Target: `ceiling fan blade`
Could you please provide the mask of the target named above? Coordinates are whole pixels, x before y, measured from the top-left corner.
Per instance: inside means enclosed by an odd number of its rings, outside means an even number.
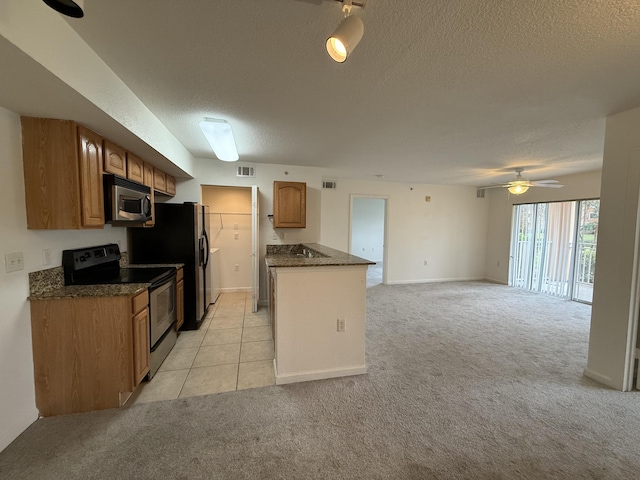
[[[483,190],[493,188],[503,188],[508,187],[511,185],[509,184],[493,184],[493,185],[481,187],[477,187],[477,190]]]
[[[533,181],[529,182],[533,185],[544,184],[555,184],[560,183],[556,180],[540,180],[536,181]]]
[[[565,186],[561,184],[543,184],[535,183],[531,186],[537,187],[552,188],[561,188]]]

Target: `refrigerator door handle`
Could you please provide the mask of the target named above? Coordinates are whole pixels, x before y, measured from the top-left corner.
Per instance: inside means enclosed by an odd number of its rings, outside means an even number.
[[[203,234],[206,245],[204,250],[205,256],[206,254],[206,259],[203,263],[205,270],[209,262],[210,248],[208,236],[206,230],[203,230]]]

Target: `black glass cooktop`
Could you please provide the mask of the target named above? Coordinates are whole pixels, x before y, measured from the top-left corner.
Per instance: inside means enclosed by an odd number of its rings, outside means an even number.
[[[175,269],[167,267],[142,267],[138,268],[125,268],[113,269],[85,272],[74,272],[72,283],[76,285],[90,285],[109,284],[132,283],[150,283],[152,284],[161,282],[175,274]]]

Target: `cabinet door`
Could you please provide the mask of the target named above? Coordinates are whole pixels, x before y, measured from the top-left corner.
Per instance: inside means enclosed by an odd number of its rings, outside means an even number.
[[[140,159],[131,153],[127,152],[127,178],[133,181],[140,183],[144,183],[144,162]]]
[[[162,193],[166,193],[166,173],[156,168],[154,168],[154,189]]]
[[[99,135],[92,131],[81,126],[78,126],[78,134],[80,146],[79,163],[81,201],[80,204],[82,215],[82,227],[96,227],[103,228],[105,223],[104,216],[104,201],[102,177],[102,145],[103,139]]]
[[[126,178],[127,174],[126,151],[122,148],[106,140],[104,141],[104,171],[110,173]]]
[[[179,280],[176,285],[176,315],[177,319],[176,326],[176,331],[180,328],[184,322],[184,284],[183,280]]]
[[[173,176],[166,174],[166,192],[168,195],[175,196],[176,192],[176,186],[175,179]]]
[[[133,339],[134,379],[134,386],[138,385],[149,371],[150,365],[150,343],[149,320],[149,310],[146,308],[133,317]]]
[[[274,181],[274,228],[306,228],[306,183],[300,182],[288,182]]]

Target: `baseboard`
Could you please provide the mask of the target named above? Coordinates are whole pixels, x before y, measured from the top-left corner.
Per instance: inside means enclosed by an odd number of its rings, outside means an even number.
[[[32,424],[38,419],[38,413],[35,408],[18,418],[12,417],[15,421],[10,425],[4,425],[3,431],[0,435],[0,452],[6,448],[9,445]]]
[[[484,280],[485,280],[492,283],[503,285],[508,285],[508,282],[506,282],[488,277],[485,277]]]
[[[469,281],[478,281],[485,280],[485,277],[466,277],[464,278],[449,278],[427,279],[406,280],[394,281],[387,281],[387,285],[396,285],[413,284],[436,283],[452,282]]]
[[[610,377],[600,374],[588,368],[583,369],[583,374],[587,377],[600,383],[617,390],[622,390],[622,388],[615,383]]]
[[[274,368],[276,380],[276,385],[281,385],[300,382],[348,376],[364,374],[368,371],[366,366],[343,368],[344,369],[326,370],[322,370],[292,374],[278,375],[277,370],[276,362],[274,359]]]
[[[238,287],[232,288],[234,287],[230,288],[221,288],[221,293],[231,293],[244,292],[242,293],[248,292],[252,292],[252,287]]]

